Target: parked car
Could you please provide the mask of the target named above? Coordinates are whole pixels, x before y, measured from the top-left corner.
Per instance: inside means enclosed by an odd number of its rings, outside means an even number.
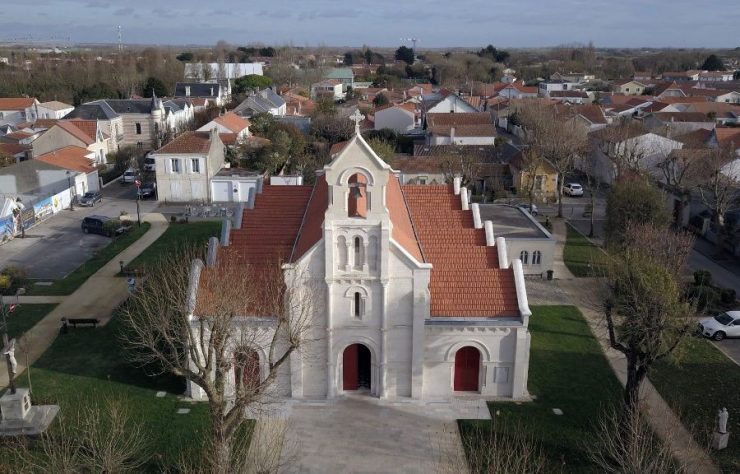
[[[135,169],[131,168],[129,168],[124,172],[122,177],[121,179],[121,183],[134,183],[138,178],[138,173]]]
[[[156,191],[156,182],[150,181],[152,182],[145,182],[140,186],[138,190],[138,194],[140,199],[145,199],[151,197],[155,197]]]
[[[533,216],[537,216],[538,214],[538,209],[536,205],[534,204],[525,203],[521,203],[516,205],[516,207],[521,209],[527,212]]]
[[[102,203],[102,194],[99,192],[87,192],[78,199],[78,205],[83,206],[89,206],[91,207],[98,203]]]
[[[151,171],[149,172],[155,171],[155,169],[156,163],[154,158],[150,156],[148,156],[144,158],[143,169],[145,171]]]
[[[575,197],[584,195],[584,191],[582,186],[577,183],[566,183],[563,189],[564,194]]]
[[[708,337],[718,341],[722,340],[726,337],[740,337],[740,311],[729,311],[710,318],[706,318],[700,321],[698,328],[699,333],[706,337]]]
[[[127,230],[117,219],[113,219],[109,217],[93,215],[84,218],[82,222],[81,227],[84,233],[92,233],[110,237],[122,234]]]

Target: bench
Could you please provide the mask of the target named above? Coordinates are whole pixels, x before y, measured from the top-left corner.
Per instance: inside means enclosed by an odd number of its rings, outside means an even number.
[[[64,327],[68,324],[75,328],[79,325],[91,325],[95,328],[100,323],[99,319],[93,318],[62,318],[62,323]]]

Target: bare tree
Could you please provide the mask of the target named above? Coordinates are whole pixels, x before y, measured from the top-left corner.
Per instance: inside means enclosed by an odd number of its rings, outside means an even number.
[[[545,184],[542,178],[546,176],[544,169],[548,164],[542,157],[536,149],[528,148],[522,151],[521,160],[518,162],[521,163],[519,192],[527,198],[531,209],[537,195]]]
[[[93,472],[118,473],[137,472],[151,458],[148,450],[150,439],[141,422],[134,420],[130,411],[122,401],[106,397],[102,402],[92,404],[69,415],[62,414],[54,427],[41,435],[40,439],[30,443],[20,439],[14,446],[13,453],[23,472],[40,473],[68,473]]]
[[[588,440],[588,450],[590,459],[603,473],[612,474],[637,473],[644,474],[678,474],[687,472],[686,466],[679,462],[674,456],[670,448],[671,439],[659,439],[651,429],[638,409],[633,407],[633,412],[624,417],[623,411],[617,410],[607,412],[598,420],[594,438]]]
[[[228,472],[236,434],[246,418],[248,408],[253,412],[275,395],[279,374],[287,375],[290,356],[302,346],[307,329],[316,293],[299,270],[290,267],[283,270],[279,262],[255,264],[244,263],[239,256],[223,248],[215,267],[203,268],[201,251],[183,249],[152,267],[142,291],[136,293],[124,313],[128,328],[125,341],[131,348],[137,362],[184,378],[201,388],[209,402],[211,419],[209,472]]]
[[[439,155],[439,165],[444,175],[447,182],[451,182],[456,175],[462,177],[462,186],[468,186],[476,183],[479,172],[479,167],[481,160],[476,154],[467,152],[464,146],[453,146],[446,147],[444,152]]]
[[[622,120],[617,123],[597,131],[598,145],[602,152],[615,163],[615,180],[629,172],[644,176],[649,168],[646,159],[652,152],[652,147],[638,138],[647,133],[643,125],[632,120]]]
[[[550,163],[558,174],[557,194],[558,202],[558,217],[563,217],[563,205],[562,200],[565,175],[572,170],[576,160],[587,153],[590,146],[586,129],[572,120],[565,118],[558,114],[555,108],[539,100],[526,100],[517,109],[516,114],[525,131],[525,142]]]
[[[692,328],[690,317],[695,314],[694,308],[683,298],[683,273],[693,241],[689,234],[673,232],[663,226],[656,226],[650,223],[631,224],[627,229],[623,248],[614,254],[607,268],[608,293],[605,299],[605,314],[610,346],[625,355],[627,362],[627,379],[624,395],[624,404],[628,414],[633,413],[638,407],[640,387],[653,363],[671,354]]]

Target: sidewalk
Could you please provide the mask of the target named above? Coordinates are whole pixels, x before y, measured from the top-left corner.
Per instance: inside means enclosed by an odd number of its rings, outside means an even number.
[[[98,318],[103,325],[109,321],[113,311],[128,295],[127,280],[116,276],[120,270],[119,261],[130,262],[163,234],[169,225],[162,214],[148,214],[142,217],[152,224],[149,231],[110,261],[94,274],[73,293],[64,297],[61,303],[26,333],[17,343],[17,347],[29,346],[28,359],[32,365],[53,342],[59,333],[61,317]],[[19,350],[17,374],[21,374],[26,368],[26,357],[23,351]],[[6,387],[8,383],[8,373],[4,370],[0,370],[0,387]]]
[[[707,455],[699,446],[648,379],[642,383],[640,393],[643,410],[652,429],[661,439],[670,443],[673,455],[687,467],[688,472],[706,474],[720,472]],[[570,296],[571,304],[575,304],[583,314],[615,374],[622,385],[626,384],[627,374],[626,359],[624,354],[611,348],[608,343],[608,333],[603,318],[601,304],[601,285],[598,279],[590,278],[573,278],[569,279],[560,279],[557,283],[561,290]],[[555,257],[565,267],[562,261],[562,247],[565,242],[565,225],[563,221],[553,222],[553,234],[557,238]]]
[[[55,304],[63,302],[68,296],[64,295],[57,296],[22,296],[18,297],[14,296],[6,296],[0,297],[3,303],[12,304],[18,303],[19,304]]]

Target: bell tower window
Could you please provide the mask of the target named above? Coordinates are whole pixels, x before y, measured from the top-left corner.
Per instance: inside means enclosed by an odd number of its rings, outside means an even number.
[[[348,217],[366,218],[368,207],[367,192],[367,178],[361,174],[357,173],[349,177],[348,183],[349,187],[347,209],[348,213]]]
[[[361,310],[362,300],[361,296],[359,292],[355,292],[354,294],[353,311],[355,317],[359,318],[362,315]]]

